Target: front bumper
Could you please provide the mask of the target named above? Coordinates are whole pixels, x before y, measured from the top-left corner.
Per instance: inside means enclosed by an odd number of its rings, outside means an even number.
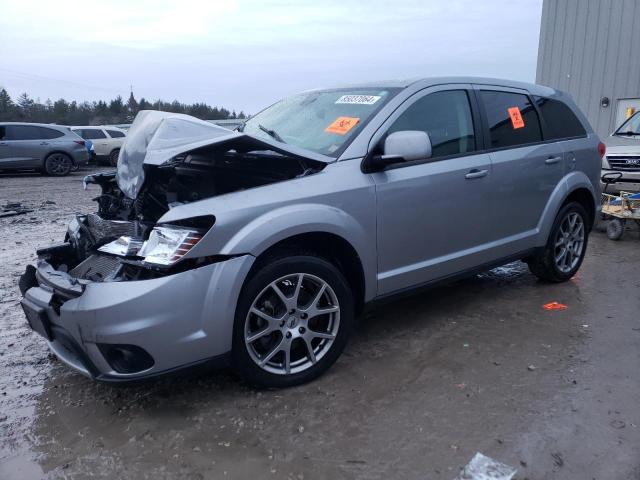
[[[244,280],[254,260],[251,255],[245,255],[172,275],[149,280],[113,282],[76,282],[63,272],[57,272],[47,263],[41,260],[36,271],[37,285],[25,290],[23,301],[24,311],[38,310],[45,319],[49,332],[39,334],[46,336],[50,349],[63,362],[85,375],[104,381],[123,381],[149,377],[226,356],[231,348],[236,302]],[[153,358],[153,366],[130,374],[117,372],[103,353],[105,345],[131,345],[141,348]],[[27,276],[34,273],[28,269],[20,283],[28,284]]]
[[[601,175],[608,173],[614,173],[619,172],[623,175],[618,182],[611,184],[607,187],[606,184],[602,183],[603,192],[606,186],[606,193],[613,193],[622,191],[633,192],[640,191],[640,172],[632,172],[609,169],[601,169]]]

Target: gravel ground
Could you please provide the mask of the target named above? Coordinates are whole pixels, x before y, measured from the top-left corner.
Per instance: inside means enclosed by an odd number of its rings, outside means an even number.
[[[517,479],[640,479],[640,275],[640,244],[637,231],[630,232],[621,242],[612,242],[596,231],[591,237],[587,258],[576,279],[561,285],[540,284],[520,262],[447,286],[382,305],[364,315],[346,352],[327,374],[311,384],[286,390],[256,392],[228,372],[192,372],[136,385],[117,387],[95,383],[65,368],[49,354],[43,340],[26,327],[16,283],[26,264],[34,261],[36,247],[60,241],[72,213],[93,211],[92,191],[84,192],[80,182],[86,170],[61,179],[30,175],[0,175],[0,205],[19,201],[35,210],[24,215],[0,219],[0,319],[0,479],[62,478],[187,479],[222,478],[453,479],[477,451],[517,468]],[[555,300],[569,306],[565,311],[546,311],[541,305]]]

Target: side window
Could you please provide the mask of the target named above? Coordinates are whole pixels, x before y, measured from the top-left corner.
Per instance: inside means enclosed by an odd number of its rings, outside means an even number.
[[[102,130],[98,129],[83,129],[78,131],[77,131],[83,139],[87,140],[102,139],[107,138],[105,134]]]
[[[528,144],[538,142],[542,140],[541,128],[537,113],[526,95],[506,92],[481,90],[480,97],[485,110],[490,132],[491,148],[501,148]]]
[[[58,138],[64,136],[64,133],[54,129],[45,127],[39,127],[40,131],[40,138],[45,139],[53,139]]]
[[[31,125],[8,125],[6,135],[7,133],[7,140],[33,140],[42,139],[40,131],[40,127],[35,126]]]
[[[387,133],[406,130],[420,130],[428,133],[432,144],[432,154],[433,158],[470,152],[476,150],[476,145],[471,110],[469,100],[465,90],[453,90],[432,93],[417,100],[395,121]]]
[[[571,109],[564,103],[560,101],[544,97],[534,97],[534,100],[540,111],[545,123],[548,128],[548,139],[560,139],[584,136],[586,135],[586,130]]]
[[[120,138],[125,137],[125,134],[122,132],[116,130],[112,130],[106,129],[107,133],[113,138]]]
[[[6,127],[4,126],[0,126],[0,141],[6,139]]]

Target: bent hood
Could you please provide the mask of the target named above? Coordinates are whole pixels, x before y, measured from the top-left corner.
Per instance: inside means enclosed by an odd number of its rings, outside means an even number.
[[[233,131],[188,115],[157,111],[147,110],[139,112],[129,130],[119,155],[116,178],[119,187],[126,196],[132,199],[136,198],[144,182],[144,165],[162,165],[176,156],[206,146],[228,144],[229,149],[236,149],[242,151],[272,151],[285,155],[325,163],[334,162],[334,158],[304,149],[272,140],[255,137],[241,132]]]

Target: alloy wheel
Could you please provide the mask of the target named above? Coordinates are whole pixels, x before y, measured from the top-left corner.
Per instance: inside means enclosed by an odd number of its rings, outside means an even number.
[[[583,252],[586,232],[582,217],[574,211],[568,213],[562,221],[555,237],[554,244],[554,258],[556,266],[561,272],[566,273],[570,272],[579,262]]]
[[[267,285],[255,298],[246,317],[244,329],[244,342],[251,358],[260,368],[271,373],[285,375],[302,372],[316,364],[330,349],[338,333],[340,322],[340,307],[336,294],[329,284],[317,276],[306,273],[296,273],[281,277]]]

